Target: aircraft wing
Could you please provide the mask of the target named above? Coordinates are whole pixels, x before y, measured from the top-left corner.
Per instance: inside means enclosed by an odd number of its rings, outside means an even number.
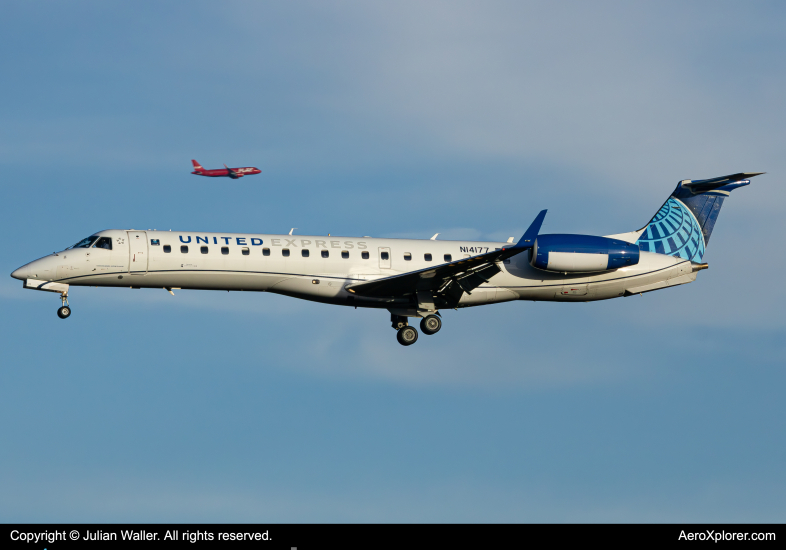
[[[227,175],[232,179],[237,179],[244,176],[242,175],[244,174],[240,174],[234,170],[230,168],[225,164],[224,165],[227,171]]]
[[[348,292],[365,297],[401,297],[426,291],[439,298],[450,307],[455,307],[464,292],[469,293],[501,271],[497,264],[532,247],[545,217],[547,210],[542,210],[516,245],[486,253],[423,269],[389,277],[346,286]]]

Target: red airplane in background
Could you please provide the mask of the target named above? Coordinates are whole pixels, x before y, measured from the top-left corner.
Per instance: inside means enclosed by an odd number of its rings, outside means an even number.
[[[205,170],[196,160],[192,160],[194,171],[190,174],[212,177],[228,177],[233,179],[237,179],[247,175],[252,175],[261,173],[261,170],[255,167],[249,167],[229,168],[224,163],[225,169]]]

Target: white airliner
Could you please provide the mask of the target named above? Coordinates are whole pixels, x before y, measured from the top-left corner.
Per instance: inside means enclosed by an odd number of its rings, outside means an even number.
[[[67,299],[70,286],[97,286],[139,288],[218,290],[231,291],[264,291],[336,305],[388,309],[399,342],[406,346],[417,342],[419,332],[407,323],[409,318],[420,318],[420,330],[429,336],[438,332],[442,325],[439,309],[469,307],[516,300],[585,302],[633,295],[692,282],[707,264],[701,262],[723,201],[733,189],[750,184],[749,178],[762,173],[741,173],[705,180],[683,180],[647,225],[636,231],[603,237],[565,234],[538,234],[547,210],[541,211],[518,242],[483,242],[282,235],[122,230],[105,230],[85,238],[73,246],[20,267],[10,276],[23,281],[24,288],[55,292],[62,296],[58,316],[64,319],[72,314]]]

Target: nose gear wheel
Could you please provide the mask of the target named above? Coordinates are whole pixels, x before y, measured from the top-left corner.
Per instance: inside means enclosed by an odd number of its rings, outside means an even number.
[[[61,303],[62,303],[61,307],[57,309],[57,314],[59,318],[64,319],[68,318],[71,314],[71,310],[69,306],[67,296],[67,292],[63,292],[61,295]]]

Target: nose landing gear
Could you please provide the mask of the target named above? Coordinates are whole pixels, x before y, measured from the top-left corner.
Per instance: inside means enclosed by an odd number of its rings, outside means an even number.
[[[62,304],[60,308],[56,311],[59,318],[64,319],[68,318],[71,314],[71,310],[68,304],[67,296],[67,292],[63,292],[65,293],[61,293],[61,300]]]

